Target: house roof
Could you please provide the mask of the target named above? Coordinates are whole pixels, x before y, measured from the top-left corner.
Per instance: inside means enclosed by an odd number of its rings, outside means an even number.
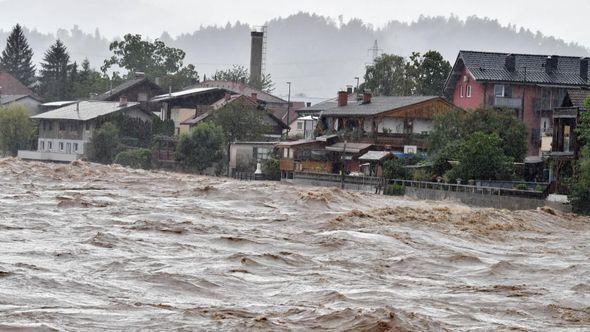
[[[567,89],[567,95],[569,98],[571,102],[573,107],[580,107],[580,108],[584,107],[584,102],[589,96],[590,98],[590,90],[584,89]]]
[[[460,72],[461,66],[464,65],[473,78],[477,81],[512,82],[516,83],[550,85],[571,86],[589,86],[588,80],[581,77],[580,72],[582,58],[578,57],[567,56],[503,53],[472,51],[463,51],[459,52],[458,56],[452,71],[445,85],[445,91],[454,89]],[[556,60],[556,68],[548,74],[546,70],[546,63],[550,57]],[[506,60],[509,55],[514,57],[514,71],[508,70],[506,66]]]
[[[331,151],[339,152],[352,153],[359,153],[363,150],[370,148],[373,144],[367,143],[348,143],[340,142],[326,147],[326,150]]]
[[[230,103],[236,102],[240,102],[250,104],[255,107],[258,107],[258,102],[253,100],[253,98],[242,95],[231,95],[228,99],[224,98],[221,99],[212,104],[212,109],[204,113],[194,117],[181,122],[182,125],[193,125],[198,123],[204,120],[217,110]],[[265,111],[268,116],[272,119],[280,126],[284,129],[288,127],[270,111]],[[205,88],[208,89],[217,89],[215,88]]]
[[[199,87],[197,88],[193,88],[172,93],[159,95],[152,98],[151,102],[161,102],[171,100],[193,96],[214,91],[221,90],[218,88],[205,88]]]
[[[97,99],[103,101],[112,100],[117,98],[128,90],[145,83],[151,85],[158,90],[162,91],[162,89],[156,84],[150,80],[146,77],[139,77],[137,78],[128,80],[108,91],[98,96]]]
[[[25,98],[31,98],[37,101],[40,101],[40,99],[34,95],[0,95],[0,104],[4,105],[7,104],[18,101]]]
[[[140,104],[136,102],[130,102],[125,106],[120,106],[119,102],[101,101],[81,101],[80,103],[72,104],[47,112],[30,117],[33,119],[51,119],[74,120],[86,121],[102,116],[131,108]]]
[[[337,98],[333,98],[315,104],[308,107],[303,107],[296,110],[298,111],[296,112],[305,114],[318,113],[325,110],[335,107],[337,107]],[[355,94],[351,94],[348,98],[348,104],[354,103],[358,101]]]
[[[78,101],[56,101],[54,102],[50,102],[41,104],[41,106],[46,107],[60,107],[70,105],[75,103]]]
[[[192,87],[211,88],[218,88],[227,90],[232,92],[232,93],[244,95],[249,97],[256,93],[258,100],[268,103],[287,103],[287,101],[271,94],[255,88],[249,86],[243,83],[238,82],[226,81],[205,81],[198,84]]]
[[[316,143],[318,143],[318,141],[311,139],[299,139],[301,140],[291,141],[283,141],[277,144],[277,147],[292,147],[306,145]]]
[[[380,161],[389,157],[392,156],[392,153],[388,151],[369,151],[363,155],[359,157],[359,160],[374,161]]]
[[[33,91],[27,87],[17,79],[7,72],[3,71],[0,71],[0,94],[5,95],[34,95]]]
[[[432,100],[438,99],[443,100],[441,97],[433,96],[383,96],[379,97],[373,97],[370,103],[355,102],[349,103],[345,106],[335,106],[328,108],[322,112],[322,116],[370,116],[398,109],[412,105]]]

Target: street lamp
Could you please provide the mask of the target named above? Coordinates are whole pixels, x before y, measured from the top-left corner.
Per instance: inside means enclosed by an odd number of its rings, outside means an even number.
[[[288,96],[287,115],[287,132],[286,137],[288,140],[288,137],[290,129],[290,110],[291,104],[290,100],[291,92],[291,82],[286,82],[286,83],[288,86]]]

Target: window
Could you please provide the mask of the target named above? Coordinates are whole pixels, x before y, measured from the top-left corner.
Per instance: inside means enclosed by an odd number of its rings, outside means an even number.
[[[78,152],[78,143],[73,143],[73,148],[74,152]]]
[[[64,150],[64,144],[65,143],[61,142],[59,144],[59,150],[62,151]]]
[[[464,98],[465,93],[464,88],[464,87],[465,86],[461,85],[460,93],[460,97],[463,98]]]
[[[260,162],[269,159],[270,155],[272,151],[270,148],[262,148],[254,147],[253,150],[253,158],[258,162]]]
[[[45,150],[45,143],[42,139],[40,142],[39,148],[41,148],[38,150],[42,151]]]
[[[503,85],[495,85],[494,88],[494,95],[497,97],[504,97],[505,95],[505,86]]]
[[[472,89],[471,85],[469,85],[467,86],[467,90],[466,94],[467,98],[471,98],[472,94]]]
[[[47,121],[43,121],[43,126],[42,124],[43,130],[44,131],[46,131],[47,127]]]
[[[52,131],[53,124],[52,121],[47,121],[48,127],[48,131]]]
[[[65,131],[66,129],[66,123],[62,121],[60,121],[59,124],[59,131]]]
[[[303,128],[303,121],[298,121],[297,124],[297,130],[302,130]]]
[[[91,126],[90,122],[86,122],[85,124],[85,128],[88,132],[89,131]]]
[[[51,151],[53,147],[52,145],[52,141],[48,141],[48,150]]]
[[[70,125],[70,129],[72,132],[76,132],[78,130],[78,126],[77,122],[71,122]]]
[[[469,76],[465,75],[463,77],[463,82],[468,82],[468,77]]]

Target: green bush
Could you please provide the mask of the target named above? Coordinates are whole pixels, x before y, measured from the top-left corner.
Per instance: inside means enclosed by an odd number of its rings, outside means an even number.
[[[90,139],[91,157],[92,160],[100,163],[108,164],[112,163],[114,157],[117,153],[119,142],[119,130],[112,122],[105,122],[100,128],[95,131],[91,140]]]
[[[527,185],[523,183],[518,183],[520,184],[515,185],[515,189],[520,190],[527,190],[529,189]]]
[[[415,181],[431,181],[432,179],[432,173],[428,170],[423,168],[419,168],[412,171],[412,179]]]
[[[393,196],[401,196],[405,195],[405,186],[404,186],[400,184],[392,184],[394,185],[389,185],[384,191],[384,195]]]
[[[278,159],[272,158],[264,161],[262,165],[262,169],[263,173],[267,179],[272,180],[280,180],[281,173],[280,168],[280,162]]]
[[[408,179],[412,176],[409,171],[405,166],[404,160],[400,159],[392,159],[384,162],[383,169],[384,177],[388,179]]]
[[[224,141],[222,128],[212,123],[205,122],[199,124],[188,134],[181,135],[178,142],[175,154],[175,158],[187,169],[191,169],[199,171],[203,171],[214,164],[222,161],[224,153],[223,152]]]
[[[151,168],[152,160],[152,152],[148,149],[134,149],[124,151],[117,154],[114,160],[114,163],[134,168],[138,168],[147,169]]]

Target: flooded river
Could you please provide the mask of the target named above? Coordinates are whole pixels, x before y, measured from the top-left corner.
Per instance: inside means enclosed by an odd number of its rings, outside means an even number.
[[[471,208],[457,204],[421,201],[267,182],[239,182],[231,180],[76,163],[72,165],[47,164],[0,158],[0,329],[79,330],[306,330],[315,329],[384,331],[497,330],[590,330],[590,220],[547,210],[511,212],[500,210]]]

